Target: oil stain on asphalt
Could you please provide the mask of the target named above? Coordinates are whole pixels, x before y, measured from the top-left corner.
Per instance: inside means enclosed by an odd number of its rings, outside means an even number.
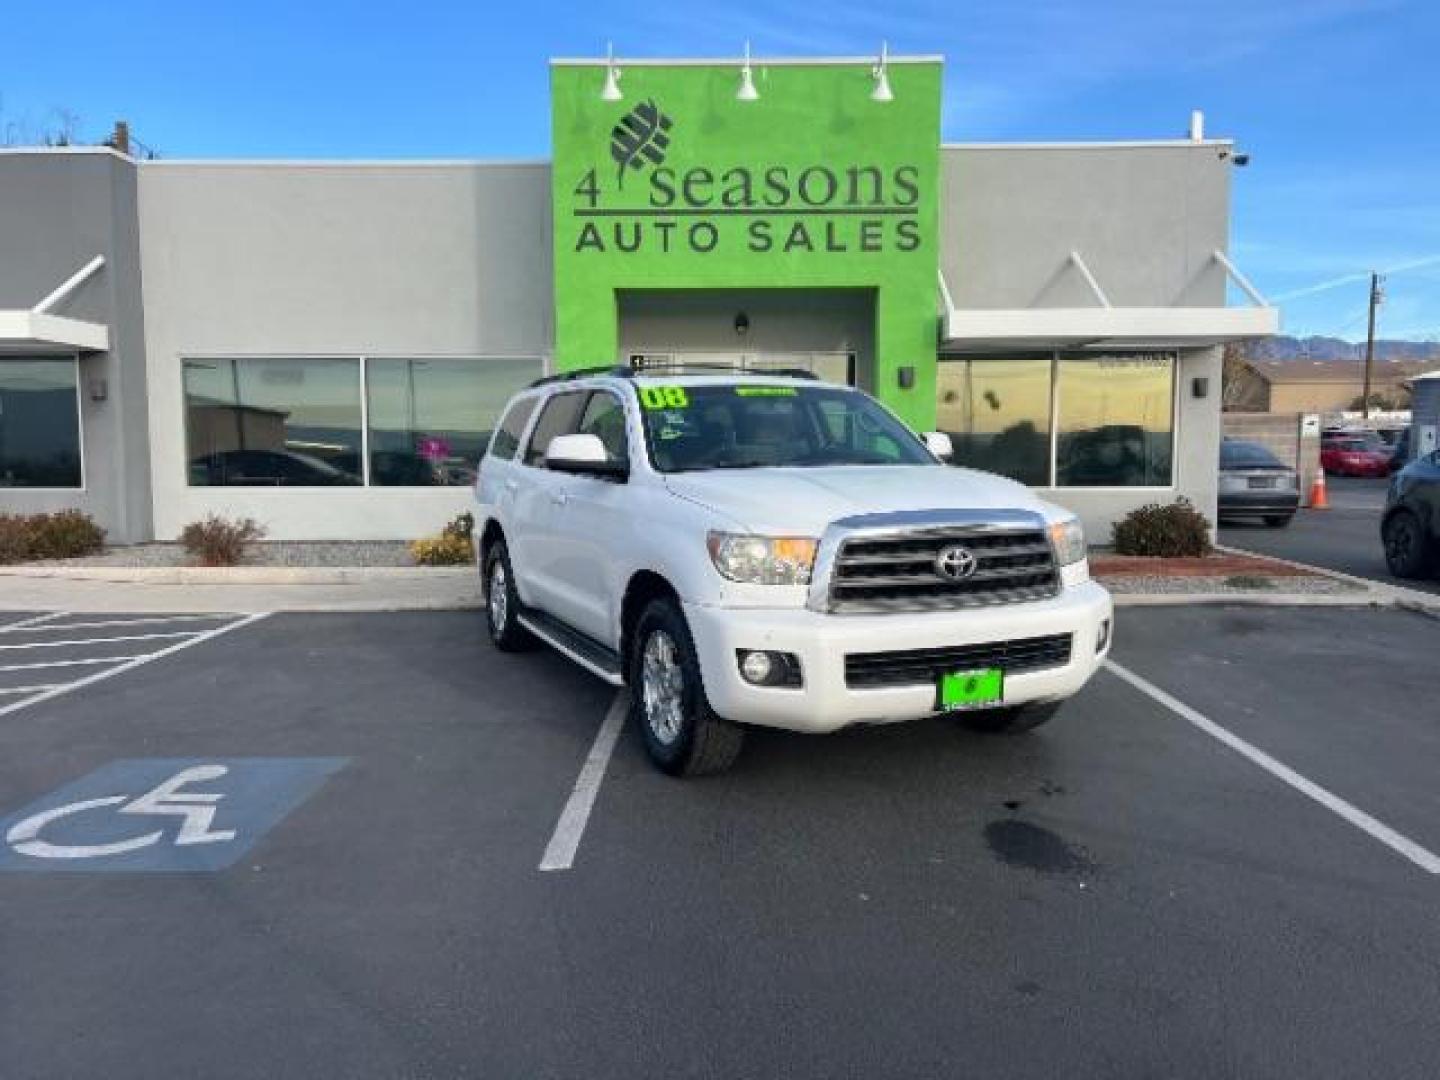
[[[1024,821],[1008,818],[991,822],[985,826],[984,835],[988,847],[999,860],[1008,865],[1048,874],[1074,874],[1094,870],[1093,863],[1080,848],[1070,844],[1051,830]]]

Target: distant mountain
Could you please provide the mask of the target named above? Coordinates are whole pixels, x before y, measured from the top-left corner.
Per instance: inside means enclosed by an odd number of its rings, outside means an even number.
[[[1305,338],[1296,338],[1282,335],[1245,342],[1244,355],[1250,360],[1326,360],[1353,359],[1363,354],[1363,342],[1359,345],[1342,339],[1318,336]],[[1440,362],[1440,341],[1417,341],[1377,339],[1375,346],[1376,358],[1382,360],[1404,360],[1430,362]]]

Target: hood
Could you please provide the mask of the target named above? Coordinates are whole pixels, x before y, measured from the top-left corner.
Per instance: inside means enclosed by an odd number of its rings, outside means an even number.
[[[761,533],[819,536],[829,524],[839,519],[862,514],[941,509],[980,510],[1023,509],[1054,517],[1054,510],[1022,484],[991,474],[957,467],[918,465],[914,466],[849,466],[749,469],[670,474],[664,479],[671,493],[705,507],[744,528]]]

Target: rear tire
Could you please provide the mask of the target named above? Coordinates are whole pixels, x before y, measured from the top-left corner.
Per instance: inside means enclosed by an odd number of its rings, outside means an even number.
[[[485,557],[482,589],[487,627],[492,644],[502,652],[519,652],[535,648],[536,640],[518,621],[521,604],[505,542],[497,539],[489,548]]]
[[[1387,566],[1392,575],[1403,578],[1419,578],[1427,575],[1434,563],[1433,554],[1428,548],[1428,542],[1421,523],[1414,513],[1402,509],[1390,517],[1381,528]]]
[[[1282,515],[1270,515],[1263,518],[1266,526],[1273,528],[1283,528],[1289,526],[1294,516],[1290,514],[1284,514]]]
[[[1051,720],[1061,708],[1063,702],[1052,702],[1044,704],[1015,706],[990,710],[980,710],[957,714],[961,725],[973,731],[988,734],[1016,735],[1033,730]]]
[[[743,745],[744,730],[714,713],[707,701],[692,637],[680,608],[672,599],[658,599],[648,605],[638,620],[629,662],[630,713],[653,763],[664,772],[676,776],[698,776],[723,772],[735,762]]]

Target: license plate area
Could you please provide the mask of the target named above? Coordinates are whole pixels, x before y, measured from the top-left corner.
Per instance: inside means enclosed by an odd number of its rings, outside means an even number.
[[[1248,479],[1248,487],[1251,489],[1270,489],[1274,484],[1274,479],[1269,477],[1252,477]]]
[[[939,677],[937,691],[937,711],[948,712],[990,708],[1003,704],[1004,671],[999,668],[983,668],[943,673]]]

